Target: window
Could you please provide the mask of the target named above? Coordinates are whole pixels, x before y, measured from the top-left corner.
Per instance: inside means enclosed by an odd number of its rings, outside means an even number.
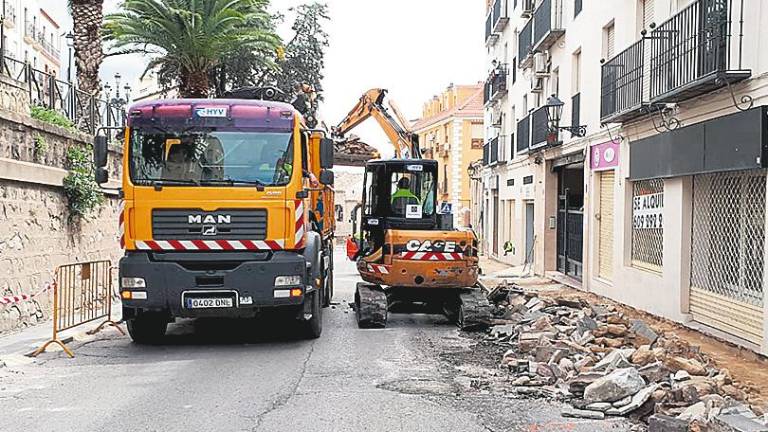
[[[559,68],[555,68],[552,72],[550,80],[550,94],[555,94],[553,95],[559,96]]]
[[[517,57],[513,58],[511,67],[512,77],[512,81],[513,85],[516,81],[517,73],[517,60],[516,58]]]
[[[583,8],[583,1],[581,0],[575,0],[574,3],[574,17],[578,16],[581,12]]]
[[[483,147],[483,140],[481,139],[477,139],[473,138],[471,142],[471,148],[474,149],[482,149]]]
[[[432,172],[393,172],[390,180],[391,186],[391,209],[392,215],[396,217],[417,218],[432,216],[435,211],[435,196],[436,186]],[[414,214],[409,211],[414,206],[420,210],[421,217],[409,217],[408,214]]]
[[[663,217],[664,201],[664,179],[652,179],[650,180],[637,181],[633,183],[632,220],[632,241],[631,260],[634,267],[661,273],[663,262],[663,231],[664,223]]]
[[[605,59],[609,59],[613,57],[615,53],[615,25],[613,22],[604,28],[604,42],[603,53]]]
[[[573,66],[572,81],[573,79],[572,86],[572,94],[576,94],[580,93],[581,69],[581,50],[578,50],[573,56]]]

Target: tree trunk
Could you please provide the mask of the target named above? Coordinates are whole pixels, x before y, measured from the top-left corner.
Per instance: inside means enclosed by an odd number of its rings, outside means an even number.
[[[101,87],[99,76],[99,72],[104,56],[102,48],[102,41],[100,32],[103,20],[103,0],[70,0],[73,23],[73,38],[75,62],[77,71],[78,86],[80,90],[98,97]]]
[[[192,70],[182,69],[180,75],[180,97],[185,98],[206,98],[209,93],[209,78],[208,71],[204,70]]]

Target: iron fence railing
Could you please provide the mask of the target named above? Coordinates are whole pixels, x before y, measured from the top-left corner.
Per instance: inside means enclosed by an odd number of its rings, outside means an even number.
[[[485,95],[484,102],[486,103],[495,101],[502,97],[508,91],[507,83],[508,69],[506,64],[500,64],[492,72],[485,84]]]
[[[534,13],[533,20],[533,46],[536,51],[548,49],[562,32],[562,0],[543,0]]]
[[[493,27],[494,31],[501,32],[509,21],[508,10],[508,0],[496,0],[493,5],[491,16],[492,14]]]
[[[519,35],[519,43],[518,58],[520,63],[524,63],[522,61],[532,54],[533,48],[533,20],[529,20],[526,24],[521,31]]]
[[[549,130],[548,121],[548,113],[546,107],[540,107],[531,113],[531,149],[541,148],[547,145],[547,138]]]
[[[730,38],[730,21],[728,0],[698,0],[693,3],[652,31],[649,39],[651,54],[651,99],[656,98],[695,81],[702,77],[712,73],[727,70],[730,60],[729,42]]]
[[[606,120],[625,112],[639,108],[643,102],[644,66],[644,41],[640,40],[604,63],[601,68],[601,119]]]
[[[483,165],[487,166],[490,162],[490,154],[489,143],[486,142],[483,146]]]
[[[20,61],[0,53],[0,74],[10,78],[4,81],[4,85],[12,86],[27,93],[30,104],[57,111],[68,119],[82,132],[94,134],[99,127],[125,127],[125,117],[124,104],[105,101],[78,89],[74,83],[60,80],[54,75],[34,68],[27,62]]]
[[[8,3],[6,3],[3,18],[4,20],[9,22],[13,24],[15,24],[16,20],[16,12],[15,8],[12,4]]]
[[[491,139],[489,143],[489,164],[492,164],[498,162],[499,150],[499,138],[498,136]]]
[[[530,146],[530,115],[523,117],[517,124],[516,143],[516,149],[518,154],[527,152]]]
[[[493,34],[494,36],[493,27],[493,21],[492,14],[488,14],[485,25],[485,38],[486,42],[490,39]]]

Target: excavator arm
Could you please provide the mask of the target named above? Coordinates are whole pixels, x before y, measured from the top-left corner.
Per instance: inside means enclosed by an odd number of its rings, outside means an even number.
[[[407,159],[414,158],[422,158],[418,142],[418,137],[400,124],[389,112],[383,103],[387,90],[383,89],[371,89],[363,95],[355,106],[334,130],[334,135],[341,138],[359,125],[370,118],[374,118],[378,123],[395,148],[395,157]],[[403,117],[397,110],[396,115]]]

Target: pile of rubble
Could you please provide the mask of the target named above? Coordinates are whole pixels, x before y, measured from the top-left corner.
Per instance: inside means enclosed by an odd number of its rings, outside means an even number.
[[[760,407],[749,407],[746,394],[753,389],[735,384],[727,369],[718,369],[699,350],[672,334],[660,335],[643,321],[628,319],[615,306],[589,304],[582,300],[548,298],[503,283],[489,294],[496,316],[488,338],[509,348],[502,357],[502,366],[509,369],[513,386],[519,394],[556,398],[569,401],[571,407],[563,411],[563,416],[596,419],[602,419],[608,416],[628,416],[648,422],[651,430],[676,431],[698,430],[729,431],[733,430],[768,431],[768,417]]]

